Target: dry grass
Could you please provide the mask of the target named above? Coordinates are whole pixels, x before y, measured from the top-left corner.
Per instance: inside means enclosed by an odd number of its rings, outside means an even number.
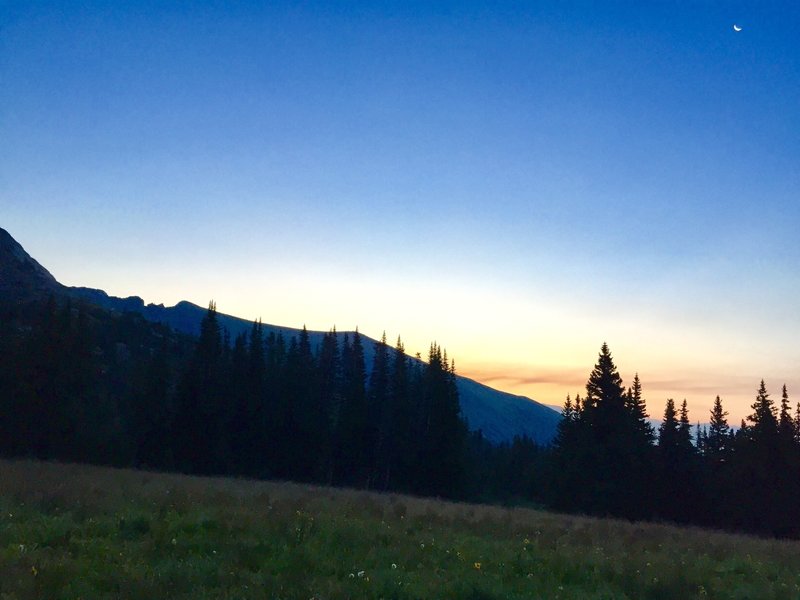
[[[526,509],[510,509],[296,484],[193,477],[30,461],[0,461],[0,598],[154,598],[158,597],[235,598],[800,598],[800,543],[759,539],[685,528],[568,516]]]

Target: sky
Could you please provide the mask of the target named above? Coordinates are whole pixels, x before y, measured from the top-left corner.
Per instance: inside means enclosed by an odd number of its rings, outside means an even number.
[[[204,306],[213,298],[221,312],[274,324],[323,330],[356,328],[373,338],[402,336],[409,353],[425,352],[432,340],[446,347],[460,374],[552,405],[582,391],[602,343],[607,341],[626,385],[639,372],[651,417],[660,418],[667,398],[687,399],[692,421],[705,421],[718,393],[734,424],[748,415],[761,378],[775,399],[786,382],[793,405],[800,399],[800,242],[800,3],[794,2],[143,2],[0,2],[0,224],[61,282],[171,305],[185,299]]]

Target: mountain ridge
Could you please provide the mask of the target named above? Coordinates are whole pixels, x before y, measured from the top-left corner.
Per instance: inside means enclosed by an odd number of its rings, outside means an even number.
[[[147,304],[138,296],[120,298],[108,295],[105,291],[93,288],[63,286],[43,267],[25,252],[24,248],[7,232],[0,227],[0,297],[22,302],[34,300],[50,294],[63,295],[82,300],[109,311],[121,313],[131,312],[139,314],[147,320],[167,325],[176,331],[196,337],[207,309],[184,300],[169,308],[161,304]],[[456,375],[462,411],[470,430],[480,430],[487,439],[494,443],[511,442],[515,436],[527,436],[542,444],[549,444],[554,437],[560,414],[552,409],[529,398],[501,391],[461,375]],[[231,339],[250,330],[254,322],[218,312],[219,325],[229,332]],[[266,335],[272,332],[289,338],[300,333],[299,329],[278,325],[262,324]],[[368,371],[377,341],[362,334]],[[318,346],[326,332],[308,331],[312,347]],[[353,334],[343,331],[336,335]]]
[[[5,297],[17,302],[23,302],[32,300],[44,294],[59,293],[65,293],[67,288],[59,283],[45,268],[29,255],[19,243],[4,229],[0,228],[0,296]]]

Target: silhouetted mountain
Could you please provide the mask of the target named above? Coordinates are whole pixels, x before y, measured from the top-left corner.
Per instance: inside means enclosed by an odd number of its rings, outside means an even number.
[[[183,300],[171,308],[160,304],[145,304],[140,297],[116,298],[101,290],[83,287],[66,287],[57,282],[51,274],[25,252],[23,248],[5,231],[0,228],[0,298],[27,301],[44,298],[51,294],[72,296],[113,312],[139,314],[149,321],[166,325],[181,333],[197,336],[207,309]],[[559,412],[528,398],[499,391],[462,376],[456,376],[462,411],[471,430],[481,430],[487,439],[496,443],[512,441],[515,436],[527,436],[542,444],[547,444],[553,439],[560,416]],[[252,321],[218,313],[218,323],[230,333],[231,339],[252,329]],[[264,333],[282,334],[287,340],[298,334],[301,330],[264,323]],[[375,340],[363,337],[368,373],[374,352]],[[309,331],[309,339],[313,349],[322,342],[323,332]]]
[[[0,228],[0,296],[9,300],[27,302],[50,294],[64,293],[66,288],[57,282],[53,276],[35,260],[27,254],[20,244],[13,239],[4,229]]]
[[[526,397],[499,391],[463,376],[456,376],[463,414],[472,430],[481,430],[486,438],[495,443],[510,441],[516,436],[526,435],[540,443],[548,443],[553,439],[560,416],[559,412]],[[151,304],[145,305],[141,298],[133,297],[122,299],[109,296],[100,290],[84,288],[71,288],[71,293],[108,309],[121,312],[132,311],[142,314],[146,319],[167,325],[180,332],[196,336],[207,309],[183,300],[173,307]],[[217,317],[220,325],[229,332],[232,339],[251,330],[252,321],[218,313]],[[287,340],[300,333],[300,329],[264,324],[264,333],[282,334]],[[367,371],[370,371],[376,341],[363,335]],[[325,332],[309,331],[309,340],[314,351],[322,341]],[[340,341],[345,332],[337,332]]]

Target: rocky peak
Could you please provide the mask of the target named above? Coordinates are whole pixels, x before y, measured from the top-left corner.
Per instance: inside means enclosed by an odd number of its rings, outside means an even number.
[[[23,301],[34,300],[53,293],[63,292],[64,288],[55,279],[51,274],[27,253],[19,243],[4,229],[0,228],[0,297],[17,301]]]

